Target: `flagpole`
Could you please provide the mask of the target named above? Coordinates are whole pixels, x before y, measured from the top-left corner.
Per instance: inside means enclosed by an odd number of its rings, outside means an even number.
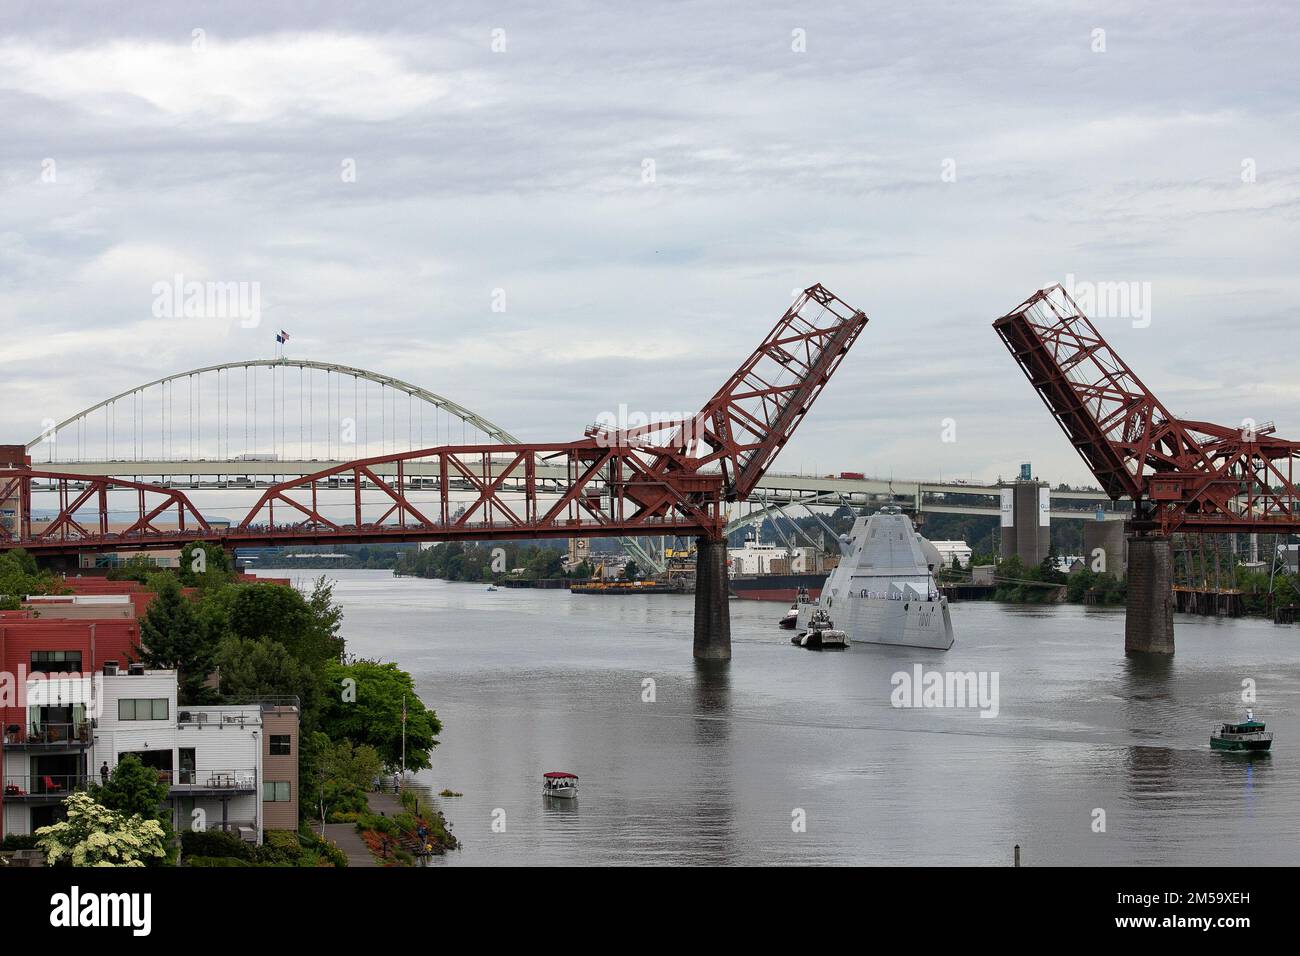
[[[406,703],[406,695],[404,692],[402,704],[403,705],[402,716],[402,735],[401,754],[402,778],[404,783],[405,771],[406,735],[407,712]]]

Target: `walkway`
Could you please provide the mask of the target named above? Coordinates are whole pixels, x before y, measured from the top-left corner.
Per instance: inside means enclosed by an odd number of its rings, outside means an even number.
[[[354,823],[326,823],[325,834],[328,839],[337,845],[347,858],[349,867],[379,867],[380,864],[357,831]],[[372,792],[366,794],[371,813],[394,817],[403,812],[399,797],[390,792]]]

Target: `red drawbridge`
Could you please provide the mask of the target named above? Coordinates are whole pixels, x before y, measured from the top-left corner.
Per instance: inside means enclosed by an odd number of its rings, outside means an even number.
[[[804,290],[758,347],[694,417],[621,430],[593,428],[577,441],[546,443],[449,444],[352,461],[272,485],[241,519],[219,527],[209,522],[186,494],[176,489],[131,480],[33,468],[21,446],[8,446],[0,456],[0,550],[21,548],[38,555],[176,547],[198,539],[228,546],[659,535],[693,535],[716,546],[700,550],[700,561],[715,559],[726,518],[725,503],[744,499],[787,442],[865,326],[868,318],[818,284]],[[46,521],[32,517],[33,486],[57,494],[57,513]],[[363,513],[362,489],[381,492],[385,511]],[[352,491],[350,503],[339,504],[340,488]],[[721,613],[725,617],[725,578],[711,586],[723,588]],[[413,488],[428,497],[417,502]]]
[[[1300,442],[1275,437],[1273,425],[1245,421],[1239,428],[1177,418],[1149,390],[1116,353],[1060,285],[1040,290],[993,325],[1058,423],[1111,498],[1129,497],[1134,503],[1129,561],[1129,613],[1126,642],[1130,650],[1169,652],[1173,651],[1169,537],[1174,532],[1227,533],[1300,533],[1300,490],[1296,483]]]
[[[1296,483],[1300,442],[1274,437],[1272,424],[1247,423],[1234,427],[1176,418],[1143,384],[1059,285],[1038,292],[993,325],[1081,456],[1112,498],[1129,497],[1135,502],[1134,530],[1169,534],[1176,530],[1216,532],[1300,532],[1300,491]]]

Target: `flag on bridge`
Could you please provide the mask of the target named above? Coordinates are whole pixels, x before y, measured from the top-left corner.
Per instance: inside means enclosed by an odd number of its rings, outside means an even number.
[[[281,344],[287,343],[290,337],[288,331],[281,330],[276,336],[276,341]]]

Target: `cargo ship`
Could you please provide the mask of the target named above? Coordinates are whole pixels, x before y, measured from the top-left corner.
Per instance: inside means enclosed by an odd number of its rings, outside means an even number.
[[[817,600],[827,577],[826,573],[770,573],[766,574],[735,574],[730,579],[731,592],[738,598],[747,600],[780,601],[788,604],[793,602],[801,588],[806,590],[810,600]]]
[[[816,600],[820,594],[831,565],[823,555],[810,548],[790,548],[760,541],[756,534],[746,538],[742,547],[729,549],[728,558],[731,592],[737,598],[751,600],[793,602],[801,589],[807,592],[807,599]]]

